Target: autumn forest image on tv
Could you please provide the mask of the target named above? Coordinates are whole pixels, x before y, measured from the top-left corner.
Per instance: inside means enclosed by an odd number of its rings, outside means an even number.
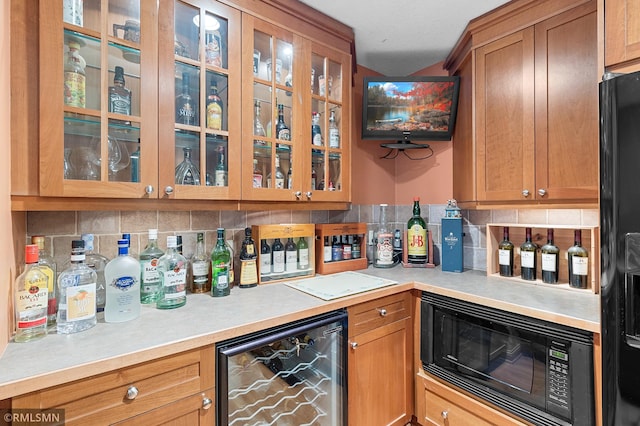
[[[368,93],[367,118],[366,129],[372,131],[448,131],[451,113],[454,82],[449,81],[433,82],[395,82],[370,82],[367,89]]]

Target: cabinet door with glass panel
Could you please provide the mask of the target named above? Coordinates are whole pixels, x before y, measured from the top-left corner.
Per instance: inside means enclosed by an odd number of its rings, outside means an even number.
[[[243,93],[245,104],[243,111],[243,165],[242,198],[250,200],[277,200],[294,201],[302,196],[301,181],[304,151],[301,147],[303,142],[303,100],[300,89],[302,82],[298,80],[302,74],[298,71],[294,72],[301,58],[302,39],[288,31],[260,20],[248,15],[243,15]]]
[[[152,0],[41,0],[40,5],[40,194],[46,196],[65,196],[134,198],[147,196],[146,186],[152,190],[157,184],[157,4]]]
[[[351,125],[350,116],[351,106],[350,102],[351,96],[351,55],[337,51],[320,44],[307,42],[311,46],[304,51],[311,52],[311,66],[309,70],[311,82],[310,100],[311,110],[310,114],[311,126],[305,138],[306,151],[303,186],[303,198],[313,201],[350,201],[350,133]]]
[[[182,199],[240,199],[240,164],[241,143],[240,130],[240,45],[240,11],[214,1],[196,0],[183,1],[176,0],[167,4],[161,3],[159,14],[159,148],[158,156],[159,172],[159,197]]]

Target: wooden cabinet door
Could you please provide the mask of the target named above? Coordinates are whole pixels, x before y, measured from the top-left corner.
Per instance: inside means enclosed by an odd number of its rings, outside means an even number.
[[[411,370],[412,363],[411,326],[411,318],[405,318],[350,338],[348,361],[348,422],[350,426],[389,425],[405,425],[412,417],[413,381]]]
[[[171,403],[164,406],[113,424],[120,426],[144,426],[151,425],[176,426],[203,426],[215,424],[215,410],[213,402],[215,396],[215,391],[212,387],[211,389]]]
[[[626,62],[640,59],[640,0],[607,0],[605,7],[605,66],[612,66]]]
[[[528,28],[476,49],[476,103],[476,188],[478,201],[498,201],[529,200],[533,199],[534,181],[534,36],[533,28]]]
[[[597,199],[599,167],[597,162],[599,145],[598,114],[597,34],[596,2],[592,1],[587,4],[570,10],[545,21],[535,26],[535,68],[536,91],[535,96],[536,108],[535,155],[536,173],[535,198],[542,200],[556,200]]]

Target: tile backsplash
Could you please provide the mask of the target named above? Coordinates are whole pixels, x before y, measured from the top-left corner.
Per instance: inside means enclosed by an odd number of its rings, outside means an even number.
[[[68,260],[72,240],[84,233],[96,234],[94,250],[112,259],[117,253],[117,241],[123,233],[131,233],[131,251],[138,254],[146,246],[148,228],[157,228],[159,232],[159,246],[166,249],[166,235],[182,235],[184,254],[189,258],[194,252],[197,232],[204,232],[207,252],[211,251],[215,242],[217,227],[224,227],[227,231],[227,239],[233,239],[236,254],[244,237],[244,228],[251,225],[285,223],[322,223],[365,222],[371,230],[376,228],[379,215],[379,205],[354,205],[347,211],[297,211],[285,210],[263,211],[80,211],[27,212],[27,241],[33,235],[46,235],[46,249],[51,252],[59,266]],[[464,252],[464,269],[486,270],[486,223],[516,223],[593,226],[599,224],[599,214],[597,209],[512,209],[508,210],[463,210]],[[421,206],[422,215],[426,220],[433,239],[435,259],[439,265],[441,219],[444,215],[445,205],[433,204]],[[412,205],[398,205],[388,207],[388,219],[394,229],[406,230],[406,223],[412,213]]]

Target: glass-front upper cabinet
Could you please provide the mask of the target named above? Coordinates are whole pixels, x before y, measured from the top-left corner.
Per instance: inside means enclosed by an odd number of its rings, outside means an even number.
[[[40,195],[99,197],[146,197],[145,186],[155,187],[157,180],[156,142],[157,138],[157,27],[155,2],[147,0],[59,0],[40,1]]]
[[[241,170],[240,85],[240,11],[213,1],[175,1],[168,4],[162,3],[159,13],[159,37],[160,41],[159,58],[159,198],[239,199]]]

